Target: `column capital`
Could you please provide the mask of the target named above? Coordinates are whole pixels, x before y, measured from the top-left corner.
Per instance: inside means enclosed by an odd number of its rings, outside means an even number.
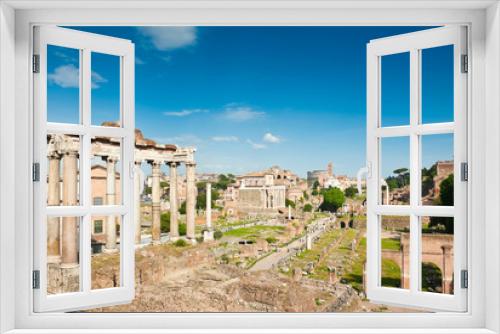
[[[166,164],[171,168],[175,168],[180,165],[180,162],[176,161],[167,161]]]
[[[116,163],[119,159],[119,157],[115,156],[111,156],[111,155],[109,156],[103,156],[103,159],[107,161],[106,162],[112,163]]]
[[[187,162],[185,163],[186,167],[196,167],[197,163],[196,165],[196,162]]]
[[[143,161],[141,160],[136,160],[135,159],[134,164],[140,166],[141,165]]]
[[[161,160],[151,160],[147,162],[153,167],[159,167],[165,162]]]
[[[58,152],[54,150],[53,150],[49,152],[48,151],[47,158],[50,160],[54,159],[56,160],[61,159],[61,154]]]

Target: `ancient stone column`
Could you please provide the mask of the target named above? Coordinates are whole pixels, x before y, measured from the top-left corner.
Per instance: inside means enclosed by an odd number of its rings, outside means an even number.
[[[79,217],[63,217],[62,228],[62,245],[61,268],[73,268],[79,266],[78,245],[79,240],[78,229]],[[68,150],[64,153],[63,160],[63,206],[73,206],[78,205],[77,201],[78,187],[78,151]]]
[[[176,162],[169,163],[170,171],[170,187],[169,191],[170,205],[170,232],[169,234],[170,240],[174,241],[178,239],[179,237],[178,213],[177,190],[177,169],[178,163]]]
[[[442,289],[443,293],[448,294],[453,294],[453,262],[452,245],[443,245],[442,248],[443,253],[442,272]]]
[[[400,249],[401,255],[401,273],[402,277],[401,282],[401,288],[406,289],[410,289],[410,263],[409,248],[409,244],[402,244]]]
[[[48,156],[49,163],[48,164],[48,183],[47,206],[60,206],[60,166],[61,156],[56,152],[51,152]],[[61,259],[60,250],[60,217],[47,217],[47,259],[48,263],[60,263]]]
[[[186,223],[187,227],[186,232],[186,237],[194,242],[195,238],[195,215],[196,195],[195,172],[196,163],[187,163],[186,166],[187,198],[186,199]]]
[[[162,163],[158,161],[153,161],[152,164],[152,243],[156,244],[160,243],[161,239],[161,224],[160,201],[160,178],[161,172],[160,168]]]
[[[141,244],[141,208],[140,202],[141,193],[140,195],[141,189],[141,176],[140,171],[141,165],[141,161],[135,161],[134,188],[134,204],[135,208],[134,213],[135,235],[135,244]]]
[[[106,181],[106,205],[115,205],[116,189],[116,177],[115,168],[117,159],[114,157],[106,157],[106,168],[107,172]],[[113,215],[109,215],[106,220],[106,243],[104,251],[107,252],[117,252],[116,222],[116,217]]]
[[[207,183],[206,186],[206,226],[207,230],[204,233],[204,240],[207,241],[213,240],[213,234],[211,216],[212,216],[211,207],[211,183]]]

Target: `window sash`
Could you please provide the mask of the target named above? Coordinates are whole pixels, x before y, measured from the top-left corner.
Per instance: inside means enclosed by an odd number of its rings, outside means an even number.
[[[34,259],[33,268],[40,271],[40,289],[34,289],[34,312],[59,311],[70,311],[132,301],[134,294],[134,240],[133,211],[132,170],[135,140],[134,125],[134,48],[131,41],[51,26],[35,26],[34,50],[40,57],[39,73],[34,75],[34,111],[35,115],[34,130],[34,161],[39,163],[41,180],[34,183]],[[64,293],[52,295],[47,295],[47,238],[46,219],[51,216],[71,216],[80,217],[79,234],[79,292]],[[47,122],[47,45],[55,45],[79,50],[80,124],[67,124]],[[48,133],[80,135],[79,170],[79,187],[80,199],[78,206],[46,206],[47,186],[45,178],[48,174],[47,157],[47,137]],[[120,287],[95,290],[91,290],[91,249],[92,215],[119,215],[121,219],[121,226],[119,252],[120,256]],[[120,56],[120,128],[91,125],[91,52]],[[91,193],[91,139],[96,136],[121,138],[121,205],[93,205]]]
[[[440,310],[459,311],[467,311],[467,290],[461,288],[460,272],[467,269],[467,184],[460,180],[460,164],[467,161],[467,75],[461,72],[461,55],[466,54],[466,28],[458,26],[447,26],[371,41],[367,49],[367,81],[368,85],[367,98],[367,160],[372,169],[367,181],[367,294],[369,299],[390,304],[406,305]],[[422,248],[420,218],[424,216],[449,216],[454,218],[454,295],[449,295],[420,291],[421,283],[421,252]],[[421,50],[444,45],[454,45],[454,121],[444,123],[420,124],[421,104]],[[421,175],[421,136],[429,134],[447,134],[454,133],[454,207],[420,205]],[[380,220],[383,215],[410,216],[410,272],[410,290],[397,288],[381,287],[380,282],[382,264],[381,255],[381,239]],[[410,52],[410,124],[406,126],[381,127],[381,57],[402,52]],[[404,136],[409,137],[410,147],[410,205],[381,205],[380,179],[381,138]]]

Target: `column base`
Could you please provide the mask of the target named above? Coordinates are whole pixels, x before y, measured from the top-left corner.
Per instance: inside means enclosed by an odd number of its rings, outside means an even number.
[[[180,239],[180,237],[178,236],[169,236],[169,240],[173,242],[174,242]]]
[[[196,238],[194,237],[186,237],[186,240],[193,245],[196,245],[197,243]]]
[[[79,267],[79,264],[77,263],[61,263],[60,268],[63,269],[73,269]]]
[[[105,248],[103,249],[103,253],[110,254],[117,253],[119,250],[116,248],[111,249]]]
[[[47,263],[52,264],[60,264],[61,262],[61,256],[59,255],[50,255],[52,256],[47,256]]]
[[[214,231],[204,231],[203,237],[204,241],[213,241],[214,239]]]

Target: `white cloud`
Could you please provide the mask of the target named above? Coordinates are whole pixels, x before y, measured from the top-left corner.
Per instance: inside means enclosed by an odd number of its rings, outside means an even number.
[[[101,83],[106,83],[108,80],[103,77],[98,73],[96,72],[92,72],[91,75],[91,81],[92,81],[91,85],[92,89],[96,89],[99,88]]]
[[[267,146],[265,144],[257,143],[254,142],[249,139],[247,139],[247,143],[250,144],[253,149],[258,150],[267,148]]]
[[[137,56],[135,58],[135,63],[139,65],[142,65],[146,63],[145,61]]]
[[[49,82],[53,83],[63,88],[79,88],[79,69],[72,64],[67,65],[63,65],[56,68],[53,73],[48,73],[48,78]]]
[[[196,43],[197,37],[197,31],[195,27],[139,27],[138,30],[142,35],[148,38],[150,43],[157,49],[162,51],[166,51],[185,47]]]
[[[174,111],[164,112],[163,114],[167,116],[182,117],[188,116],[192,114],[199,113],[205,113],[209,111],[205,109],[183,109],[185,110],[178,111]]]
[[[245,106],[237,106],[232,104],[227,106],[226,106],[225,110],[223,114],[224,118],[232,121],[241,122],[252,120],[258,118],[265,116],[265,112],[255,111],[251,107]]]
[[[79,69],[71,63],[66,65],[62,65],[56,68],[53,73],[48,73],[48,78],[49,82],[53,83],[63,88],[77,88],[80,86],[79,81]],[[91,88],[95,89],[99,88],[101,83],[106,83],[108,80],[96,72],[91,72]]]
[[[280,143],[282,139],[270,133],[266,133],[263,137],[263,139],[261,139],[265,142],[272,143]]]
[[[235,136],[216,136],[212,137],[212,140],[216,142],[238,142],[239,140],[239,138]]]

